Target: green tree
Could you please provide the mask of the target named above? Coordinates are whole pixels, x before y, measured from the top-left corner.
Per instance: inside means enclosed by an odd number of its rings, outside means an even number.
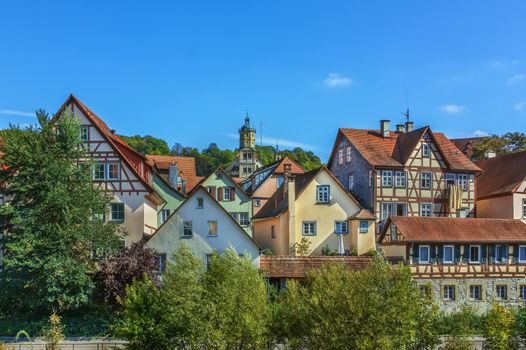
[[[91,178],[91,168],[81,161],[85,153],[80,146],[79,123],[77,119],[68,115],[61,116],[56,122],[51,120],[43,110],[37,113],[39,126],[22,129],[14,126],[1,132],[0,150],[4,155],[0,160],[3,169],[0,173],[0,182],[8,184],[1,193],[11,199],[10,205],[0,206],[0,226],[5,233],[1,243],[5,249],[4,260],[4,269],[0,274],[0,284],[3,290],[0,294],[1,310],[25,310],[49,312],[53,310],[58,312],[79,307],[90,303],[94,284],[91,274],[95,269],[92,253],[112,250],[119,245],[115,224],[107,224],[95,219],[95,214],[104,213],[109,203],[110,197],[94,187]]]
[[[353,271],[341,264],[327,264],[321,268],[310,271],[304,283],[291,282],[279,302],[279,310],[275,327],[282,332],[277,334],[280,340],[288,339],[288,344],[293,348],[326,349],[432,349],[437,343],[438,339],[434,327],[436,316],[436,308],[423,297],[411,279],[409,267],[391,265],[377,258],[371,265],[362,271]]]
[[[491,151],[495,152],[499,155],[515,152],[524,151],[526,150],[526,134],[519,132],[509,132],[499,136],[495,134],[487,137],[484,137],[480,143],[476,144],[473,148],[474,158],[479,159],[483,159],[485,151]]]
[[[515,314],[513,309],[499,304],[497,302],[493,302],[491,310],[487,313],[486,317],[485,330],[484,335],[486,339],[486,348],[493,350],[517,349],[517,344],[514,336],[515,324]]]
[[[207,347],[215,349],[265,349],[269,335],[268,331],[271,319],[271,312],[267,297],[266,285],[258,270],[254,267],[250,258],[238,256],[235,251],[228,249],[221,256],[217,255],[213,257],[210,268],[207,274],[205,285],[206,291],[206,299],[210,301],[207,318],[208,322]]]
[[[296,254],[300,256],[305,256],[309,255],[311,251],[310,247],[312,243],[307,237],[302,237],[301,241],[299,242],[295,242],[290,245],[290,251],[292,254]]]
[[[441,322],[446,323],[444,326],[448,329],[442,334],[447,334],[447,338],[441,348],[443,350],[469,350],[476,349],[468,337],[472,335],[476,334],[477,324],[482,316],[477,315],[471,307],[467,306],[463,306],[461,310],[458,312],[442,316]]]
[[[148,135],[142,136],[138,135],[130,136],[119,135],[126,143],[136,151],[144,155],[148,154],[155,155],[170,155],[170,148],[165,140]]]

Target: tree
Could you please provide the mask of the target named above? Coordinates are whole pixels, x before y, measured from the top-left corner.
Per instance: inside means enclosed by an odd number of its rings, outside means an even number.
[[[268,331],[271,318],[270,308],[268,303],[266,286],[263,279],[249,257],[240,257],[235,251],[228,249],[221,255],[214,256],[205,281],[206,299],[210,301],[210,306],[207,317],[208,321],[207,347],[220,350],[237,349],[256,349],[265,348],[269,336]]]
[[[516,349],[517,347],[516,339],[514,338],[515,322],[515,314],[512,308],[501,305],[494,301],[491,310],[487,313],[484,334],[486,341],[486,348],[493,350],[497,350]]]
[[[138,135],[130,136],[119,135],[126,143],[136,151],[144,155],[148,154],[155,155],[170,155],[170,148],[165,140],[148,135],[142,136]]]
[[[135,279],[140,279],[146,274],[151,281],[155,284],[159,283],[156,271],[156,259],[154,250],[150,248],[146,248],[142,242],[138,242],[122,249],[114,254],[110,255],[108,259],[101,262],[97,276],[100,291],[105,301],[113,308],[118,306],[117,299],[125,297],[126,289]]]
[[[515,152],[524,151],[526,150],[526,136],[524,133],[516,132],[509,132],[505,134],[500,136],[495,134],[487,137],[484,137],[480,143],[476,144],[473,148],[474,159],[480,159],[484,158],[484,153],[488,151],[492,151],[499,155]]]
[[[461,310],[458,312],[443,316],[441,321],[446,322],[447,331],[442,334],[447,334],[447,338],[441,348],[443,350],[473,350],[475,348],[468,336],[476,334],[476,325],[481,316],[477,315],[471,307],[463,306]]]
[[[292,254],[296,254],[300,256],[308,256],[311,251],[310,247],[312,243],[307,237],[303,237],[300,242],[295,242],[290,245],[290,251]]]
[[[37,114],[39,125],[22,129],[14,126],[1,132],[2,143],[0,149],[4,155],[0,160],[3,169],[0,173],[0,182],[8,184],[2,191],[3,195],[13,199],[9,204],[0,207],[0,227],[5,234],[1,243],[5,249],[4,260],[4,269],[0,274],[0,284],[3,290],[0,294],[1,310],[57,312],[80,307],[90,302],[94,284],[90,274],[96,269],[92,256],[93,252],[111,251],[119,245],[115,225],[95,219],[96,214],[103,213],[109,205],[110,197],[92,185],[90,164],[80,162],[85,153],[80,146],[79,121],[70,115],[62,115],[55,123],[44,111],[40,110]]]
[[[279,300],[279,310],[274,328],[282,330],[277,336],[282,340],[288,339],[288,343],[292,348],[335,349],[432,349],[437,343],[438,339],[434,327],[436,316],[436,310],[429,300],[425,299],[411,280],[411,272],[407,266],[392,266],[381,259],[377,259],[362,271],[354,271],[343,265],[335,263],[325,265],[318,269],[311,270],[303,284],[292,282],[288,284],[287,290]]]

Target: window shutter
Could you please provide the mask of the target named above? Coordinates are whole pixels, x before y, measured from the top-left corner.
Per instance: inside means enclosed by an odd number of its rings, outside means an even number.
[[[216,187],[215,186],[211,186],[210,189],[210,193],[213,198],[216,199],[217,197]]]
[[[413,247],[413,259],[414,263],[418,263],[419,261],[419,246],[415,244]]]
[[[465,245],[464,250],[464,261],[465,263],[469,263],[470,257],[470,247],[469,245]]]
[[[502,248],[502,257],[503,257],[505,262],[509,261],[508,260],[508,253],[509,255],[508,249],[508,245],[503,245]]]
[[[218,200],[221,201],[223,200],[223,189],[224,188],[220,187],[218,189]]]
[[[488,257],[487,256],[487,245],[481,245],[481,255],[482,259],[481,262],[484,263],[486,262]]]
[[[456,263],[460,263],[461,259],[460,255],[461,253],[460,245],[455,245],[454,252],[455,250],[455,261]]]
[[[495,245],[491,245],[490,257],[490,261],[491,263],[495,263],[496,253],[496,249]]]
[[[234,201],[235,199],[235,187],[231,187],[230,189],[231,195],[231,201]]]
[[[513,248],[513,255],[514,261],[512,262],[517,263],[519,262],[519,245],[514,245]]]

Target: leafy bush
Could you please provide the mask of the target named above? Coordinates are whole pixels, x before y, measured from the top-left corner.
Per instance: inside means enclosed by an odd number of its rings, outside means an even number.
[[[493,302],[491,310],[487,314],[486,318],[484,335],[486,339],[486,348],[493,350],[500,350],[517,349],[517,340],[514,336],[515,326],[515,313],[513,309],[501,305],[496,302]]]

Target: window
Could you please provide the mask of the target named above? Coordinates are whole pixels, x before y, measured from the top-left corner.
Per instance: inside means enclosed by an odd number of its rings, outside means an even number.
[[[168,218],[170,215],[170,209],[162,209],[160,214],[161,222],[162,223],[166,222]]]
[[[446,173],[445,177],[446,181],[446,186],[449,185],[455,185],[456,181],[456,174],[450,173]]]
[[[284,177],[283,175],[279,175],[276,180],[277,182],[277,186],[278,188],[282,186],[280,185],[282,185],[284,181]]]
[[[427,158],[431,157],[430,156],[430,145],[427,143],[423,143],[422,148],[422,157]]]
[[[107,165],[107,179],[110,180],[118,180],[119,178],[119,163],[117,162],[108,162]]]
[[[526,300],[526,285],[520,285],[519,288],[519,296],[520,300]]]
[[[208,221],[208,236],[213,237],[217,237],[217,221]]]
[[[239,215],[239,224],[242,226],[249,226],[250,224],[250,222],[248,212],[240,212]]]
[[[105,178],[105,164],[103,163],[96,163],[95,165],[94,163],[93,176],[93,180],[97,181],[104,180]]]
[[[329,203],[330,193],[330,186],[328,185],[320,185],[318,186],[317,187],[317,197],[316,199],[317,203]]]
[[[383,187],[392,187],[392,179],[393,173],[394,172],[385,170],[381,172],[382,186]]]
[[[343,163],[344,158],[343,151],[344,150],[339,150],[338,153],[338,165],[342,165]]]
[[[430,261],[430,246],[426,245],[423,245],[419,247],[419,262],[422,263],[429,263]]]
[[[432,290],[431,285],[419,285],[419,289],[422,295],[428,299],[431,299],[432,295]]]
[[[196,198],[197,202],[196,208],[199,209],[203,209],[204,207],[204,199],[201,197]]]
[[[525,218],[526,218],[526,199],[523,199],[522,208],[522,217]]]
[[[454,246],[452,245],[445,245],[443,248],[443,262],[446,263],[453,263],[454,261]]]
[[[271,225],[271,238],[274,239],[276,238],[275,227],[274,225]]]
[[[468,248],[470,248],[469,254],[470,252],[469,261],[471,263],[480,263],[480,252],[481,246],[477,245],[472,245]]]
[[[465,191],[469,189],[469,176],[466,174],[458,174],[457,176],[458,182],[458,186],[464,190],[466,190]]]
[[[162,273],[165,271],[166,263],[166,254],[158,254],[160,255],[156,255],[156,272],[158,273]]]
[[[218,179],[222,179],[223,178],[223,174],[219,172],[217,173],[216,174],[216,178]]]
[[[346,221],[335,221],[335,233],[338,234],[346,234],[349,232],[348,229],[348,222]]]
[[[430,172],[421,172],[420,174],[421,184],[421,188],[424,189],[431,189],[432,175],[432,173]]]
[[[482,300],[482,286],[480,285],[470,285],[469,288],[469,299],[471,300],[478,301]]]
[[[316,222],[314,221],[303,221],[302,226],[303,226],[302,233],[305,236],[315,236],[316,234]]]
[[[348,175],[348,189],[349,191],[353,190],[354,184],[354,175]]]
[[[371,187],[372,187],[373,183],[373,171],[369,171],[368,178],[368,186]]]
[[[381,206],[381,219],[382,221],[387,220],[388,217],[392,215],[393,215],[393,203],[382,203]]]
[[[455,286],[453,285],[447,285],[443,286],[443,300],[448,301],[454,301],[455,299]]]
[[[259,199],[254,199],[254,206],[256,207],[260,207],[261,205],[261,200]]]
[[[420,206],[420,216],[423,217],[431,217],[432,215],[432,204],[430,203],[421,203]]]
[[[190,237],[193,235],[192,221],[183,221],[183,236]]]
[[[508,254],[507,247],[506,245],[496,245],[495,248],[495,262],[498,263],[504,263],[506,262],[508,258]]]
[[[223,200],[226,201],[230,201],[231,199],[231,191],[230,187],[224,187],[223,190]]]
[[[346,150],[346,162],[349,163],[350,163],[352,158],[351,153],[352,150],[351,147],[347,147]]]
[[[125,204],[123,203],[111,203],[110,206],[110,221],[117,222],[124,222],[125,218]]]
[[[508,296],[508,294],[507,285],[496,285],[496,299],[499,300],[507,300]]]
[[[82,143],[87,143],[89,140],[89,127],[85,126],[81,126],[80,129],[80,139]]]
[[[206,268],[209,269],[210,269],[214,256],[213,254],[208,254],[205,256],[205,260]]]
[[[526,263],[526,246],[522,245],[518,247],[518,257],[519,263]]]
[[[403,171],[396,171],[395,174],[395,186],[398,188],[405,188],[406,186],[406,173]]]
[[[369,224],[367,220],[360,220],[359,227],[359,232],[362,233],[366,233],[368,232]]]

